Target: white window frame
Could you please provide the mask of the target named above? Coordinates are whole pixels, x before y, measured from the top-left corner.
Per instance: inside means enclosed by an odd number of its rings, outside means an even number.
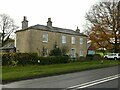
[[[83,38],[80,38],[80,44],[83,44]]]
[[[74,44],[75,44],[75,37],[71,37],[71,43]]]
[[[43,33],[42,40],[44,42],[48,42],[48,33],[44,32],[46,33]]]
[[[62,35],[62,43],[66,43],[66,36],[64,35]]]

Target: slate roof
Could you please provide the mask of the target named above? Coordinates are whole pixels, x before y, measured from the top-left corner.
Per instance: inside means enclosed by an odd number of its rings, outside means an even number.
[[[36,24],[38,25],[31,26],[25,29],[16,31],[17,32],[18,32],[30,29],[41,30],[53,32],[62,33],[75,35],[82,36],[86,36],[87,38],[87,36],[81,33],[79,33],[73,30],[69,29],[62,28],[54,27],[49,27],[44,25]]]

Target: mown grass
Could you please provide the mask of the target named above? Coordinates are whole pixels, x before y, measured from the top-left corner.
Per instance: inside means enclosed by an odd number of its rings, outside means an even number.
[[[101,61],[97,61],[98,60],[94,61],[90,61],[78,62],[74,62],[63,64],[46,65],[35,65],[19,66],[3,66],[2,69],[2,79],[3,83],[7,83],[8,82],[20,80],[34,78],[48,76],[61,74],[75,72],[80,71],[93,69],[106,67],[118,65],[118,61],[119,63],[120,61],[110,60],[105,60],[103,64],[101,64]]]

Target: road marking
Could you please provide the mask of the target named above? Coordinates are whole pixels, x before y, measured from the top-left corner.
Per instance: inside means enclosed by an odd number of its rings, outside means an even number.
[[[91,86],[105,82],[116,79],[120,77],[120,74],[116,74],[118,75],[115,75],[107,77],[100,79],[92,81],[85,83],[73,86],[67,88],[64,90],[76,90],[81,88],[85,88]]]

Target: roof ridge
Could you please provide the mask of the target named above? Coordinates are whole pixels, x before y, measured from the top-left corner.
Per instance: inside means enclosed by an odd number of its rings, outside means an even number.
[[[87,36],[82,33],[79,33],[71,29],[69,29],[57,27],[51,26],[53,27],[49,27],[46,25],[37,24],[32,26],[31,26],[23,30],[31,29],[35,29],[38,30],[36,29],[41,30],[45,30],[54,32],[63,33],[69,34],[78,35]],[[20,29],[19,31],[21,31]]]

